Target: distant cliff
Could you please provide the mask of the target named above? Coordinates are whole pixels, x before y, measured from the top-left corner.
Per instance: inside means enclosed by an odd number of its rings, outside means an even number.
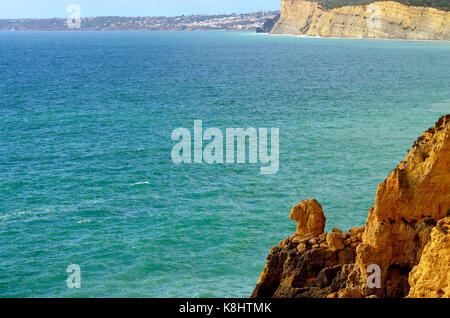
[[[67,18],[33,19],[0,19],[0,30],[15,31],[33,30],[36,31],[102,31],[117,30],[121,31],[132,30],[140,31],[163,30],[227,30],[231,31],[238,30],[246,30],[248,31],[263,27],[265,23],[268,23],[267,27],[272,27],[268,21],[272,21],[279,16],[279,11],[268,11],[264,12],[260,12],[236,14],[206,15],[187,15],[171,17],[166,17],[162,16],[156,17],[136,17],[114,16],[87,17],[81,19],[80,28],[68,28]]]
[[[270,33],[275,25],[278,21],[280,17],[280,15],[276,15],[275,17],[267,19],[264,23],[262,27],[260,27],[256,28],[256,32],[259,33]]]
[[[450,12],[429,7],[423,7],[409,6],[398,2],[388,1],[373,2],[369,4],[345,6],[331,9],[324,6],[317,2],[300,0],[282,0],[281,7],[281,17],[272,29],[271,34],[289,34],[328,37],[384,38],[393,39],[424,40],[450,40]]]

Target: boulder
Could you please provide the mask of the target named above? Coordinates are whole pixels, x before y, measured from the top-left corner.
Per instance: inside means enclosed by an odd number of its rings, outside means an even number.
[[[345,246],[343,240],[342,236],[340,233],[332,232],[327,234],[326,242],[332,251],[336,251],[344,249]]]
[[[297,222],[297,228],[296,235],[305,237],[310,236],[317,236],[325,232],[324,231],[326,220],[322,207],[317,200],[313,199],[308,199],[303,201],[292,209],[289,218]]]
[[[411,287],[409,293],[408,297],[413,298],[450,298],[450,217],[447,217],[439,221],[437,225],[432,231],[430,240],[425,247],[423,251],[422,256],[418,265],[414,267],[409,276],[409,283]]]

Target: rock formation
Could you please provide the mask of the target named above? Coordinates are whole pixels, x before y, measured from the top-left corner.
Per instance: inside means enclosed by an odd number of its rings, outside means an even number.
[[[366,277],[364,268],[373,263],[379,264],[382,268],[382,275],[383,281],[390,279],[392,283],[405,284],[405,294],[408,275],[412,268],[420,259],[422,250],[427,243],[432,229],[440,219],[444,217],[450,205],[450,115],[440,119],[434,127],[425,132],[415,143],[405,158],[389,176],[384,182],[379,185],[375,201],[375,207],[370,210],[367,222],[366,230],[363,236],[363,244],[358,251],[357,263],[363,279]],[[394,296],[388,288],[386,296]],[[394,290],[398,293],[398,287],[390,286]]]
[[[301,235],[297,234],[282,241],[276,246],[272,248],[267,258],[267,263],[251,296],[257,298],[264,297],[324,297],[333,292],[339,290],[338,285],[331,286],[338,274],[347,269],[346,264],[351,264],[355,262],[356,248],[361,242],[361,237],[364,227],[352,229],[353,234],[336,229],[329,233],[323,232],[318,235]],[[322,223],[320,219],[316,228]]]
[[[428,298],[449,297],[450,293],[450,217],[447,217],[439,222],[432,231],[430,240],[423,251],[422,256],[418,265],[414,267],[409,276],[409,283],[411,287],[408,297],[415,298]],[[450,216],[450,210],[448,214]]]
[[[297,221],[297,232],[272,248],[267,258],[267,263],[253,292],[251,297],[393,297],[450,297],[450,114],[440,118],[435,126],[426,131],[414,144],[403,161],[393,170],[385,181],[379,185],[374,207],[370,209],[368,219],[365,227],[350,229],[348,233],[335,228],[329,233],[324,232],[325,219],[322,208],[316,200],[305,200],[291,210],[290,218]],[[367,284],[371,281],[373,272],[368,269],[375,265],[379,270],[379,286]]]
[[[321,235],[324,231],[326,220],[323,210],[322,206],[314,198],[309,200],[305,200],[303,201],[292,209],[289,218],[293,220],[297,221],[297,230],[296,235],[307,237],[308,236]]]
[[[259,33],[270,33],[275,25],[278,21],[280,17],[280,15],[278,15],[273,18],[270,18],[265,21],[262,27],[260,27],[256,28],[256,32]]]
[[[289,34],[328,37],[386,38],[393,39],[426,40],[450,40],[450,12],[432,8],[408,6],[394,1],[384,1],[376,2],[366,5],[359,5],[347,6],[331,9],[325,9],[315,2],[300,0],[282,0],[281,9],[281,16],[270,33],[277,34]]]

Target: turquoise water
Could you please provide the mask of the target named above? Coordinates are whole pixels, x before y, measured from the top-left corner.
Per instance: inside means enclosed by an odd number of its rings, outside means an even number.
[[[419,134],[450,110],[450,43],[354,39],[319,39],[220,32],[1,32],[0,41],[0,297],[248,297],[256,283],[270,248],[295,231],[295,224],[287,218],[291,207],[306,198],[317,198],[324,207],[328,221],[327,228],[335,226],[345,229],[364,224],[368,210],[373,204],[377,186],[400,161]],[[278,127],[280,131],[280,171],[274,175],[260,175],[260,165],[175,165],[171,160],[171,132],[179,126],[192,130],[195,119],[203,120],[203,127]],[[81,289],[68,289],[66,268],[71,262],[81,267]]]

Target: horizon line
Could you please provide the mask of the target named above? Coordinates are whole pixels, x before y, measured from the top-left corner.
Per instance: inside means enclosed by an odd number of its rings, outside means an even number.
[[[133,18],[156,17],[169,17],[173,18],[187,16],[209,16],[243,14],[250,14],[266,12],[280,12],[280,9],[275,10],[269,10],[265,10],[249,11],[243,12],[221,13],[196,13],[177,15],[141,15],[137,16],[123,15],[125,16],[117,15],[108,15],[86,16],[82,16],[81,19],[91,18],[110,17],[118,17]],[[39,20],[62,19],[67,19],[67,17],[58,17],[52,16],[54,17],[38,17],[40,18],[32,17],[24,17],[6,18],[0,17],[0,20]]]

